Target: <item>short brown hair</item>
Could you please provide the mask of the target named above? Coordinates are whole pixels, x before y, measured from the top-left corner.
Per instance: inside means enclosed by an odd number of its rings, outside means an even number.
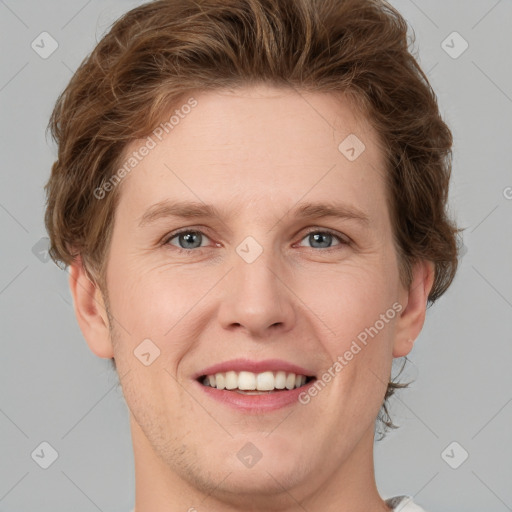
[[[102,285],[115,212],[121,187],[116,187],[99,201],[92,192],[112,177],[122,160],[124,148],[133,140],[147,137],[162,120],[162,113],[167,113],[190,92],[244,86],[261,83],[304,91],[342,93],[352,98],[378,134],[387,160],[388,198],[402,281],[409,287],[413,262],[430,259],[435,265],[434,284],[429,296],[430,305],[443,294],[452,282],[457,268],[457,229],[447,215],[448,188],[451,170],[452,134],[440,115],[435,95],[426,76],[409,50],[407,23],[393,7],[381,0],[158,0],[140,6],[121,16],[82,63],[57,101],[48,126],[58,146],[58,156],[45,189],[47,193],[46,227],[50,237],[50,254],[54,261],[69,265],[79,253],[87,270]],[[390,382],[382,408],[387,418],[386,400],[400,384]],[[390,427],[391,422],[379,416]]]

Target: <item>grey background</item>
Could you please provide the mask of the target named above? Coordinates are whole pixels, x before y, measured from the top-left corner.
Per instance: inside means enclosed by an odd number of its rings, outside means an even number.
[[[416,52],[438,96],[443,114],[455,138],[451,209],[464,231],[465,254],[453,287],[428,311],[426,325],[413,350],[404,377],[417,380],[392,401],[392,419],[401,426],[375,445],[377,483],[383,497],[407,493],[430,512],[455,511],[471,512],[512,510],[512,445],[510,438],[512,419],[512,165],[511,1],[395,0],[391,3],[405,16],[416,36]],[[110,369],[109,362],[94,356],[88,349],[75,320],[66,272],[57,268],[44,254],[44,186],[57,152],[44,130],[55,100],[83,58],[89,53],[113,20],[141,2],[120,0],[28,1],[0,0],[1,67],[0,74],[2,181],[0,192],[1,257],[0,274],[1,340],[0,375],[0,511],[103,511],[128,512],[134,501],[134,468],[127,409],[115,374]],[[30,456],[43,440],[55,448],[59,458],[47,469],[42,469]],[[30,46],[43,30],[49,32],[59,45],[54,53],[44,60]],[[470,44],[467,50],[456,59],[447,54],[440,44],[455,30]],[[447,40],[453,51],[460,49],[460,40]],[[464,449],[470,456],[456,469],[451,468],[463,459]]]

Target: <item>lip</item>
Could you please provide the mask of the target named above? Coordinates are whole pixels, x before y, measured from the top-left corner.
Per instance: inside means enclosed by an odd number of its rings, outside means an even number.
[[[242,371],[248,371],[254,373],[261,373],[267,371],[284,371],[288,373],[293,373],[307,376],[308,377],[315,377],[314,373],[304,368],[286,361],[277,359],[271,359],[256,361],[242,358],[238,358],[213,365],[202,370],[193,375],[192,378],[197,379],[202,376],[231,371],[239,372]]]
[[[207,397],[211,398],[240,412],[251,414],[259,414],[274,411],[294,404],[299,406],[299,395],[307,390],[318,380],[315,378],[303,386],[290,390],[284,390],[256,395],[246,395],[232,391],[222,390],[201,384],[198,380],[194,380],[194,385],[198,386],[205,393]]]
[[[268,412],[299,403],[299,395],[304,392],[317,380],[314,373],[302,367],[280,359],[269,359],[258,361],[242,358],[238,358],[213,365],[203,369],[192,376],[196,385],[210,398],[244,413],[251,413],[255,414]],[[311,381],[300,387],[292,390],[284,390],[256,395],[246,395],[235,391],[221,390],[204,385],[198,380],[202,376],[228,372],[227,371],[261,373],[267,371],[280,371],[313,377]]]

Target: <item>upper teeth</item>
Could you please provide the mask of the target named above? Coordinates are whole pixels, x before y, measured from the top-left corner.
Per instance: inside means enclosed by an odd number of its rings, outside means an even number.
[[[203,384],[207,386],[215,387],[220,390],[225,389],[230,390],[234,389],[247,390],[270,391],[274,389],[285,389],[291,390],[305,384],[307,377],[303,375],[281,371],[274,372],[268,371],[256,374],[251,372],[245,371],[238,372],[232,371],[206,376],[203,380]]]

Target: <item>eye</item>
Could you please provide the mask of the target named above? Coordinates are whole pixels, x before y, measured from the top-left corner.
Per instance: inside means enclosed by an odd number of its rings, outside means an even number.
[[[324,248],[331,249],[333,240],[337,240],[339,242],[334,246],[341,245],[348,245],[350,241],[338,234],[332,231],[328,230],[320,230],[316,229],[309,232],[302,240],[307,240],[313,245],[311,245],[313,249],[326,249]]]
[[[202,243],[209,239],[202,231],[188,228],[172,233],[164,240],[163,245],[171,245],[175,247],[178,252],[189,252],[194,249],[199,249],[207,247]],[[330,230],[323,229],[321,230],[317,228],[306,234],[301,241],[308,240],[312,249],[330,249],[337,246],[343,246],[350,245],[350,240],[342,235]],[[333,241],[337,241],[337,243],[333,245]],[[176,240],[175,244],[172,240]],[[299,245],[302,246],[301,242]]]
[[[163,244],[169,244],[175,246],[180,250],[187,250],[201,248],[202,246],[201,244],[204,238],[209,239],[200,231],[187,229],[171,234],[166,240]],[[170,241],[177,239],[177,246]]]

